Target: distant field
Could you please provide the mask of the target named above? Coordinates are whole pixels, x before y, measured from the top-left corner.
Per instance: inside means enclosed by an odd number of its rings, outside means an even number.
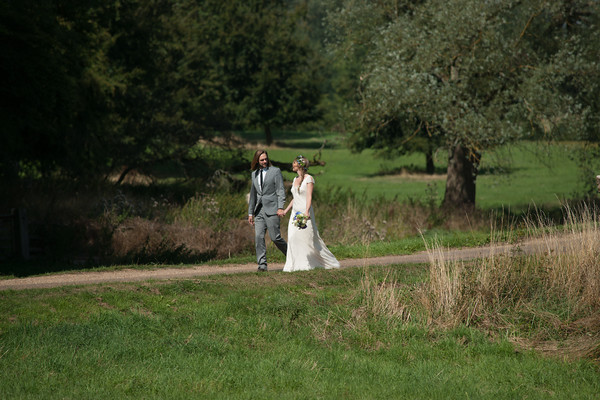
[[[373,150],[367,150],[355,155],[341,145],[343,138],[307,133],[284,133],[275,136],[275,145],[269,149],[271,159],[278,161],[292,161],[298,153],[312,159],[323,142],[328,140],[321,154],[321,159],[327,165],[310,169],[320,187],[337,186],[350,189],[359,194],[366,192],[368,196],[392,198],[396,197],[400,200],[435,198],[439,203],[444,198],[447,152],[439,150],[435,157],[436,174],[432,176],[424,174],[425,160],[423,154],[414,154],[390,160],[375,158]],[[508,209],[517,212],[532,206],[551,208],[559,207],[562,200],[571,198],[579,187],[577,166],[570,158],[574,144],[540,144],[526,142],[483,153],[477,184],[477,206],[484,209]],[[294,173],[284,171],[284,179],[293,180]],[[255,140],[262,140],[262,133],[254,133]]]

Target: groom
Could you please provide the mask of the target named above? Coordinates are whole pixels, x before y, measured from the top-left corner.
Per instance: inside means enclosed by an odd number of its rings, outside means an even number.
[[[272,241],[284,255],[287,253],[287,244],[280,234],[280,219],[283,215],[283,209],[285,201],[285,192],[282,174],[278,168],[272,166],[265,150],[257,150],[252,160],[251,167],[252,171],[248,213],[248,222],[255,227],[255,243],[258,266],[258,271],[267,271],[265,236],[266,229]]]

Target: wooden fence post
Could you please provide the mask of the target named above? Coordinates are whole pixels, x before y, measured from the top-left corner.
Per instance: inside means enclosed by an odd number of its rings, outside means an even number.
[[[28,227],[26,210],[17,208],[13,210],[14,220],[15,239],[17,255],[18,255],[27,261],[30,257],[30,248]]]

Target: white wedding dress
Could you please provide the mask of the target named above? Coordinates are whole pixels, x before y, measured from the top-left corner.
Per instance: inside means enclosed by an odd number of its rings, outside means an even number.
[[[294,216],[297,212],[304,213],[306,210],[306,187],[308,183],[314,183],[314,179],[309,175],[305,175],[304,179],[299,188],[292,184],[293,205],[288,226],[288,245],[285,265],[283,271],[289,272],[309,270],[320,267],[327,269],[339,268],[340,264],[333,254],[329,251],[319,234],[315,220],[314,212],[311,205],[310,211],[310,218],[306,223],[306,228],[300,229],[293,224]],[[296,183],[297,177],[293,183]]]

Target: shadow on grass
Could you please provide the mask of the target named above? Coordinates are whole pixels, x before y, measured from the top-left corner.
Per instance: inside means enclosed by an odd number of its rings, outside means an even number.
[[[335,149],[340,147],[337,144],[328,142],[323,146],[323,142],[313,141],[289,140],[291,141],[275,141],[275,145],[279,147],[284,148],[312,149],[316,150],[321,149],[322,145],[324,149]]]
[[[11,277],[22,278],[50,273],[71,272],[82,272],[99,269],[109,269],[114,266],[121,266],[125,265],[133,267],[138,266],[149,266],[158,267],[167,265],[190,264],[196,264],[205,263],[216,259],[216,252],[212,251],[199,254],[191,254],[183,252],[172,252],[160,254],[138,254],[111,261],[105,260],[90,260],[82,259],[76,260],[72,259],[63,261],[53,260],[44,257],[40,257],[30,260],[13,259],[0,262],[0,277]]]
[[[69,271],[83,271],[98,267],[90,265],[85,266],[68,263],[54,261],[50,261],[39,259],[34,260],[8,260],[0,262],[0,277],[13,277],[22,278],[30,276]]]
[[[445,167],[435,167],[434,171],[431,174],[426,171],[425,168],[413,165],[409,165],[396,168],[385,169],[381,169],[374,173],[366,175],[368,177],[381,177],[393,175],[412,174],[425,175],[423,176],[434,175],[445,175],[447,171]]]
[[[428,173],[424,167],[412,164],[410,165],[389,169],[382,169],[372,174],[366,176],[371,177],[379,177],[393,175],[409,174],[430,175],[444,175],[448,172],[446,166],[436,166],[432,173]],[[526,168],[512,167],[509,168],[505,167],[500,168],[498,167],[483,167],[478,170],[478,176],[489,175],[509,175],[524,169]]]
[[[325,148],[330,149],[339,148],[339,141],[338,134],[332,133],[315,132],[293,131],[273,131],[274,145],[286,148],[295,148],[318,149],[325,143]],[[246,131],[236,133],[243,141],[259,145],[264,145],[266,141],[264,132],[260,131]]]

